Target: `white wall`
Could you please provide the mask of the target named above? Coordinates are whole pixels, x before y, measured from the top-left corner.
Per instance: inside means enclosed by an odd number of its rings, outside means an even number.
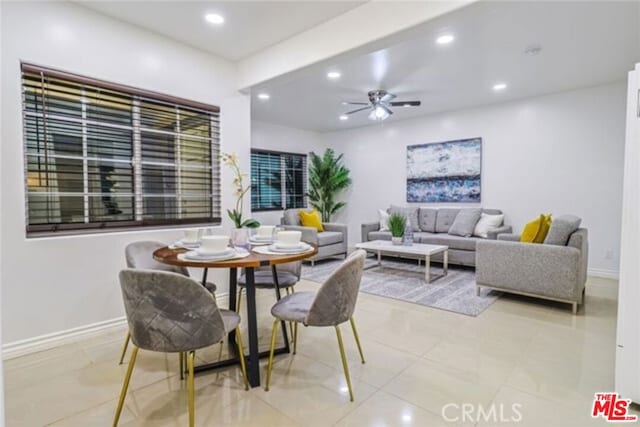
[[[58,2],[2,2],[2,53],[2,87],[1,202],[4,207],[1,228],[2,340],[6,344],[38,336],[105,321],[123,316],[123,310],[117,276],[119,270],[124,267],[124,247],[130,242],[142,239],[150,239],[170,242],[181,235],[180,231],[149,231],[38,239],[25,239],[23,151],[20,69],[20,60],[221,106],[222,150],[237,152],[241,157],[244,169],[248,171],[250,144],[250,99],[236,91],[236,70],[232,64],[165,38],[95,13],[77,5]],[[223,209],[234,203],[228,170],[223,169]],[[226,282],[228,272],[219,272],[211,277],[218,282]],[[231,226],[225,217],[225,227]]]
[[[622,177],[625,121],[625,83],[612,84],[512,102],[325,134],[336,151],[345,153],[345,163],[352,170],[353,185],[345,198],[348,202],[347,209],[335,219],[349,223],[350,245],[360,241],[360,223],[377,220],[376,209],[388,207],[390,203],[406,205],[406,145],[475,137],[483,137],[482,192],[482,206],[502,209],[516,232],[520,232],[524,224],[543,212],[558,215],[570,213],[581,217],[590,234],[590,269],[608,273],[618,271],[620,236]]]
[[[254,120],[251,125],[251,148],[306,154],[313,151],[317,153],[322,153],[327,146],[325,140],[320,133],[316,132],[273,124]],[[279,224],[282,216],[282,211],[265,211],[263,212],[255,212],[252,217],[264,224]]]

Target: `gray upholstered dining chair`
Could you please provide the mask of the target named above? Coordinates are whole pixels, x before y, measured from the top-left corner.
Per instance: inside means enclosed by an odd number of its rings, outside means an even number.
[[[235,330],[237,339],[238,355],[246,389],[249,390],[240,327],[240,316],[232,311],[220,309],[208,291],[197,282],[179,273],[150,270],[124,269],[119,275],[123,299],[133,347],[115,415],[113,425],[117,426],[139,349],[159,352],[187,354],[188,378],[188,397],[189,427],[195,426],[194,382],[194,364],[195,350],[203,348],[219,342],[228,333]]]
[[[294,346],[293,353],[296,354],[298,322],[306,326],[316,326],[320,327],[331,326],[335,328],[345,376],[349,390],[350,400],[353,401],[353,392],[341,332],[339,325],[348,321],[351,325],[362,362],[365,363],[362,349],[353,317],[356,302],[359,290],[366,254],[365,250],[357,250],[349,256],[325,281],[317,293],[311,292],[299,292],[286,296],[280,300],[272,307],[271,312],[275,319],[273,325],[265,390],[268,391],[272,369],[278,322],[283,321],[294,322]]]
[[[153,257],[153,252],[161,248],[167,246],[163,243],[154,241],[137,241],[126,246],[125,251],[126,264],[128,268],[144,269],[173,272],[188,277],[190,276],[188,269],[178,266],[174,266],[158,262]],[[130,339],[130,332],[127,333],[120,358],[119,364],[122,364],[127,350]],[[205,286],[215,299],[215,291],[218,289],[214,283],[206,282]],[[184,370],[182,363],[183,359],[181,356],[181,375]]]

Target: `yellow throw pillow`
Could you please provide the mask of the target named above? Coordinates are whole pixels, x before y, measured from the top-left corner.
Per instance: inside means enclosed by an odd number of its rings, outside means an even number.
[[[539,217],[532,221],[526,224],[523,230],[521,235],[520,242],[533,243],[537,236],[544,221],[544,215],[540,215]]]
[[[300,219],[302,226],[311,227],[315,228],[319,232],[323,232],[324,230],[319,212],[315,209],[310,212],[303,210],[299,210]]]
[[[533,241],[533,243],[543,243],[549,231],[552,221],[551,214],[546,215],[542,214],[543,219],[538,232]]]

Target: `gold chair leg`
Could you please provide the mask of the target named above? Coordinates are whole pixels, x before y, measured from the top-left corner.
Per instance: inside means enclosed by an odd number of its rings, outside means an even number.
[[[338,324],[335,327],[341,356],[344,372],[348,387],[350,397],[350,401],[354,400],[348,365],[343,344],[342,335]]]
[[[241,287],[238,295],[238,299],[236,309],[236,313],[240,313],[242,297],[242,289]]]
[[[184,380],[185,362],[185,354],[184,352],[180,352],[179,354],[180,374],[180,379],[183,380]]]
[[[238,354],[240,362],[242,374],[245,386],[245,390],[249,390],[249,385],[244,354],[243,343],[242,337],[239,326],[235,329],[236,335],[236,339],[238,350]]]
[[[354,319],[351,316],[350,321],[351,325],[355,339],[361,359],[361,361],[364,365],[365,361],[363,353],[363,352],[357,331]]]
[[[298,322],[296,322],[294,323],[293,336],[293,354],[296,354],[297,350],[297,344],[298,326]]]
[[[113,427],[117,427],[122,410],[126,395],[129,385],[131,377],[135,364],[138,351],[138,347],[133,346],[132,352],[130,358],[129,363],[123,384],[120,395],[118,404],[114,418]]]
[[[189,427],[194,427],[195,423],[195,394],[194,371],[194,366],[195,352],[192,351],[187,354],[188,374],[188,401],[189,423]]]
[[[275,347],[276,336],[279,320],[275,319],[273,324],[272,331],[270,347],[270,351],[267,370],[267,376],[265,386],[265,391],[269,391],[269,385],[272,371],[272,367]]]
[[[119,364],[122,365],[123,363],[124,357],[125,357],[128,345],[129,344],[131,335],[130,336],[130,331],[127,331],[126,337],[125,340],[121,354],[120,361],[119,359]]]

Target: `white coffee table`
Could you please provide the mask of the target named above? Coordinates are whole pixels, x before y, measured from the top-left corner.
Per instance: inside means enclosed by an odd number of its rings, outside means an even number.
[[[447,275],[448,271],[448,246],[423,244],[415,243],[409,246],[399,245],[393,245],[391,241],[377,240],[372,241],[356,244],[356,248],[371,252],[376,252],[378,262],[377,266],[381,266],[381,258],[382,254],[393,256],[399,256],[416,255],[424,257],[425,263],[425,282],[430,284],[430,266],[431,256],[441,253],[443,253],[443,274],[433,279],[435,280]]]

